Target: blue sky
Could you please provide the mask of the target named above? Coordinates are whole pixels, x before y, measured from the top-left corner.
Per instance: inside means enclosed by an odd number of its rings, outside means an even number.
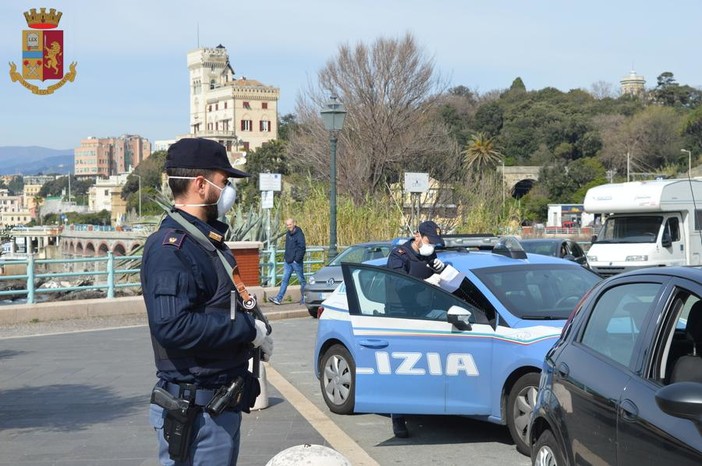
[[[462,85],[481,92],[506,88],[519,75],[529,90],[551,86],[565,91],[575,88],[589,89],[594,82],[605,81],[615,86],[633,68],[653,87],[660,72],[672,71],[679,83],[702,87],[702,63],[699,59],[699,19],[702,15],[702,1],[681,0],[668,4],[646,0],[585,1],[553,0],[421,0],[268,0],[264,3],[227,0],[194,1],[130,0],[109,1],[63,0],[49,1],[3,0],[0,5],[0,146],[42,146],[60,149],[77,147],[81,138],[139,134],[152,140],[170,139],[188,132],[188,78],[185,54],[199,46],[203,47],[226,46],[238,77],[245,76],[280,88],[279,114],[294,113],[297,95],[343,44],[370,43],[380,37],[398,38],[410,31],[450,86]],[[21,62],[21,30],[28,29],[22,12],[44,6],[62,11],[66,62],[77,61],[77,79],[49,96],[37,96],[10,80],[8,62]],[[31,82],[46,87],[56,81]]]

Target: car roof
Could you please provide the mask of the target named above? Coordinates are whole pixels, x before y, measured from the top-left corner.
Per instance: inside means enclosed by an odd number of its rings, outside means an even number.
[[[346,249],[353,247],[360,247],[377,246],[381,246],[392,245],[392,241],[368,241],[370,242],[356,243],[348,246]]]
[[[519,240],[521,244],[522,243],[533,243],[531,244],[539,243],[543,244],[550,243],[561,243],[568,240],[568,238],[530,238],[528,239],[523,239]]]
[[[612,276],[607,281],[614,279],[633,276],[648,275],[654,275],[672,277],[678,277],[687,279],[697,281],[702,283],[702,266],[667,266],[665,267],[648,267],[629,271]]]
[[[437,250],[437,255],[445,262],[451,262],[454,267],[460,270],[486,267],[543,264],[567,265],[578,268],[583,267],[574,262],[550,256],[528,253],[526,259],[521,259],[513,258],[500,254],[494,253],[490,251],[447,251]],[[387,262],[387,258],[382,258],[364,262],[373,265],[385,265]]]

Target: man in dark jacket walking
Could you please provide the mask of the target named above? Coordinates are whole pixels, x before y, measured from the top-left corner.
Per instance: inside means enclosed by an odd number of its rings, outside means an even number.
[[[275,297],[269,298],[269,301],[277,305],[281,303],[285,295],[292,272],[296,273],[299,282],[301,286],[301,296],[304,296],[304,289],[306,285],[306,281],[304,276],[303,261],[306,250],[306,246],[304,233],[301,228],[297,226],[294,219],[288,218],[285,223],[287,231],[286,235],[284,259],[284,272],[280,288],[278,293]],[[301,298],[300,304],[304,304],[304,298]]]

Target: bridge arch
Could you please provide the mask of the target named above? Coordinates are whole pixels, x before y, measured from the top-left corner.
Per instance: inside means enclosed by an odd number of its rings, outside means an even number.
[[[107,243],[105,242],[101,242],[98,247],[97,252],[97,256],[105,256],[107,255],[109,251],[109,247]]]
[[[118,243],[114,245],[113,250],[113,254],[116,256],[125,256],[126,254],[125,246],[121,243]]]

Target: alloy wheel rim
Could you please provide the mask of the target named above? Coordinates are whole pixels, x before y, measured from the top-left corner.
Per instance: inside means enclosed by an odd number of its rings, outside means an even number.
[[[555,456],[551,448],[547,446],[542,446],[538,451],[534,461],[534,466],[557,466]]]
[[[523,442],[528,443],[526,438],[529,419],[534,408],[535,407],[538,390],[536,386],[526,386],[517,395],[513,409],[514,421],[515,429]]]

